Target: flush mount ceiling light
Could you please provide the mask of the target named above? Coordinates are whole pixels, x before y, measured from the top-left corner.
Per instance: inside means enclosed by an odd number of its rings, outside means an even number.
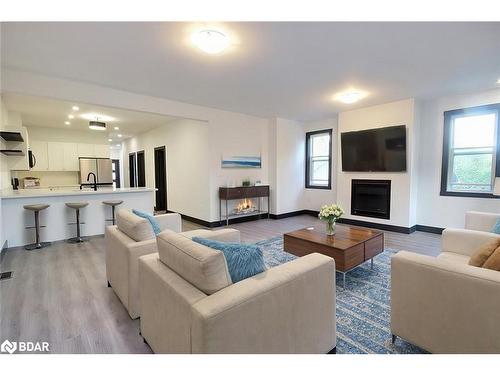
[[[73,106],[72,109],[74,111],[79,111],[79,107],[77,106]]]
[[[338,94],[333,98],[336,100],[346,104],[350,104],[354,103],[358,101],[366,96],[366,93],[364,93],[360,91],[354,90],[349,90],[351,91],[346,91]]]
[[[69,119],[73,119],[74,117],[75,116],[71,114],[69,115],[68,116]]]
[[[94,121],[90,121],[89,124],[89,128],[93,130],[105,131],[106,129],[106,125],[104,122]]]
[[[114,130],[119,130],[119,128],[120,127],[116,126],[115,125]]]
[[[216,54],[221,52],[227,48],[231,44],[228,36],[221,32],[216,30],[202,30],[194,33],[191,37],[191,41],[201,50],[206,53],[211,54]]]

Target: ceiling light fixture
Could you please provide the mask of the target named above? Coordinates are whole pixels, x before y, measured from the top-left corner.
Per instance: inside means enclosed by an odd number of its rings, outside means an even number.
[[[497,84],[500,84],[500,77],[497,81]]]
[[[110,138],[107,140],[110,142],[112,142],[112,139]]]
[[[119,128],[120,127],[116,126],[115,125],[114,130],[119,130]]]
[[[93,130],[105,131],[106,129],[106,125],[104,122],[94,121],[90,121],[89,124],[89,128]]]
[[[216,30],[201,30],[191,35],[191,41],[201,50],[206,53],[211,54],[216,54],[221,52],[227,48],[231,44],[228,36],[221,32]]]
[[[334,99],[341,102],[346,104],[350,104],[354,103],[358,101],[366,96],[366,93],[356,90],[350,90],[337,94],[334,98]]]
[[[66,124],[64,125],[70,125],[70,122],[68,121],[63,122]]]
[[[72,109],[74,111],[79,111],[79,107],[77,106],[73,106]]]
[[[79,117],[86,120],[93,121],[99,120],[105,122],[111,122],[116,120],[116,119],[110,116],[105,115],[96,113],[85,113],[80,115],[79,116]]]
[[[122,134],[120,134],[116,135],[120,138],[122,137]]]
[[[69,115],[68,116],[69,119],[73,119],[74,117],[75,116],[71,114]]]

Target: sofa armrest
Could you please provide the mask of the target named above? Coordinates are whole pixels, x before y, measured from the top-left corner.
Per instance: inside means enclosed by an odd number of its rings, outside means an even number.
[[[218,241],[227,242],[238,243],[241,241],[240,236],[240,231],[230,228],[219,229],[221,230],[206,231],[208,232],[202,234],[201,237]]]
[[[448,228],[442,232],[442,250],[445,252],[452,252],[469,256],[480,246],[490,241],[500,238],[499,234],[473,230]]]
[[[498,316],[500,309],[500,272],[467,265],[409,252],[402,251],[391,258],[391,329],[392,333],[403,338],[424,349],[434,353],[483,353],[500,352],[500,330],[498,330]]]
[[[483,212],[473,211],[468,211],[465,215],[465,227],[466,229],[490,232],[493,227],[498,219],[500,218],[500,214],[496,213]]]
[[[168,213],[166,214],[156,215],[155,218],[158,222],[162,231],[168,229],[173,231],[177,233],[181,233],[182,222],[181,215],[177,213]]]
[[[192,306],[193,315],[192,332],[192,353],[326,353],[336,346],[335,289],[335,264],[333,259],[320,254],[314,253],[268,270],[260,274],[231,285],[199,301]]]

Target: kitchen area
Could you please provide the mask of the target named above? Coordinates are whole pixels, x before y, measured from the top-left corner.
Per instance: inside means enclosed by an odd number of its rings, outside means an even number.
[[[38,220],[41,242],[65,240],[75,237],[77,216],[83,237],[103,234],[106,226],[112,223],[114,207],[109,206],[109,202],[121,202],[115,209],[132,208],[153,213],[155,188],[143,186],[135,187],[124,187],[122,164],[121,141],[127,137],[131,124],[139,120],[125,111],[57,101],[43,98],[22,97],[15,95],[2,95],[2,118],[0,129],[0,141],[1,185],[0,196],[1,226],[0,249],[26,245],[35,242],[36,232],[35,227]],[[46,207],[34,213],[33,206],[38,210],[41,206]]]

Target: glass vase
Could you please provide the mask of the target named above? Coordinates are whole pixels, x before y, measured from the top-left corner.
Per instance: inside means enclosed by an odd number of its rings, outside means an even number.
[[[326,224],[326,234],[330,236],[333,236],[335,234],[336,222],[334,221],[327,221]]]

